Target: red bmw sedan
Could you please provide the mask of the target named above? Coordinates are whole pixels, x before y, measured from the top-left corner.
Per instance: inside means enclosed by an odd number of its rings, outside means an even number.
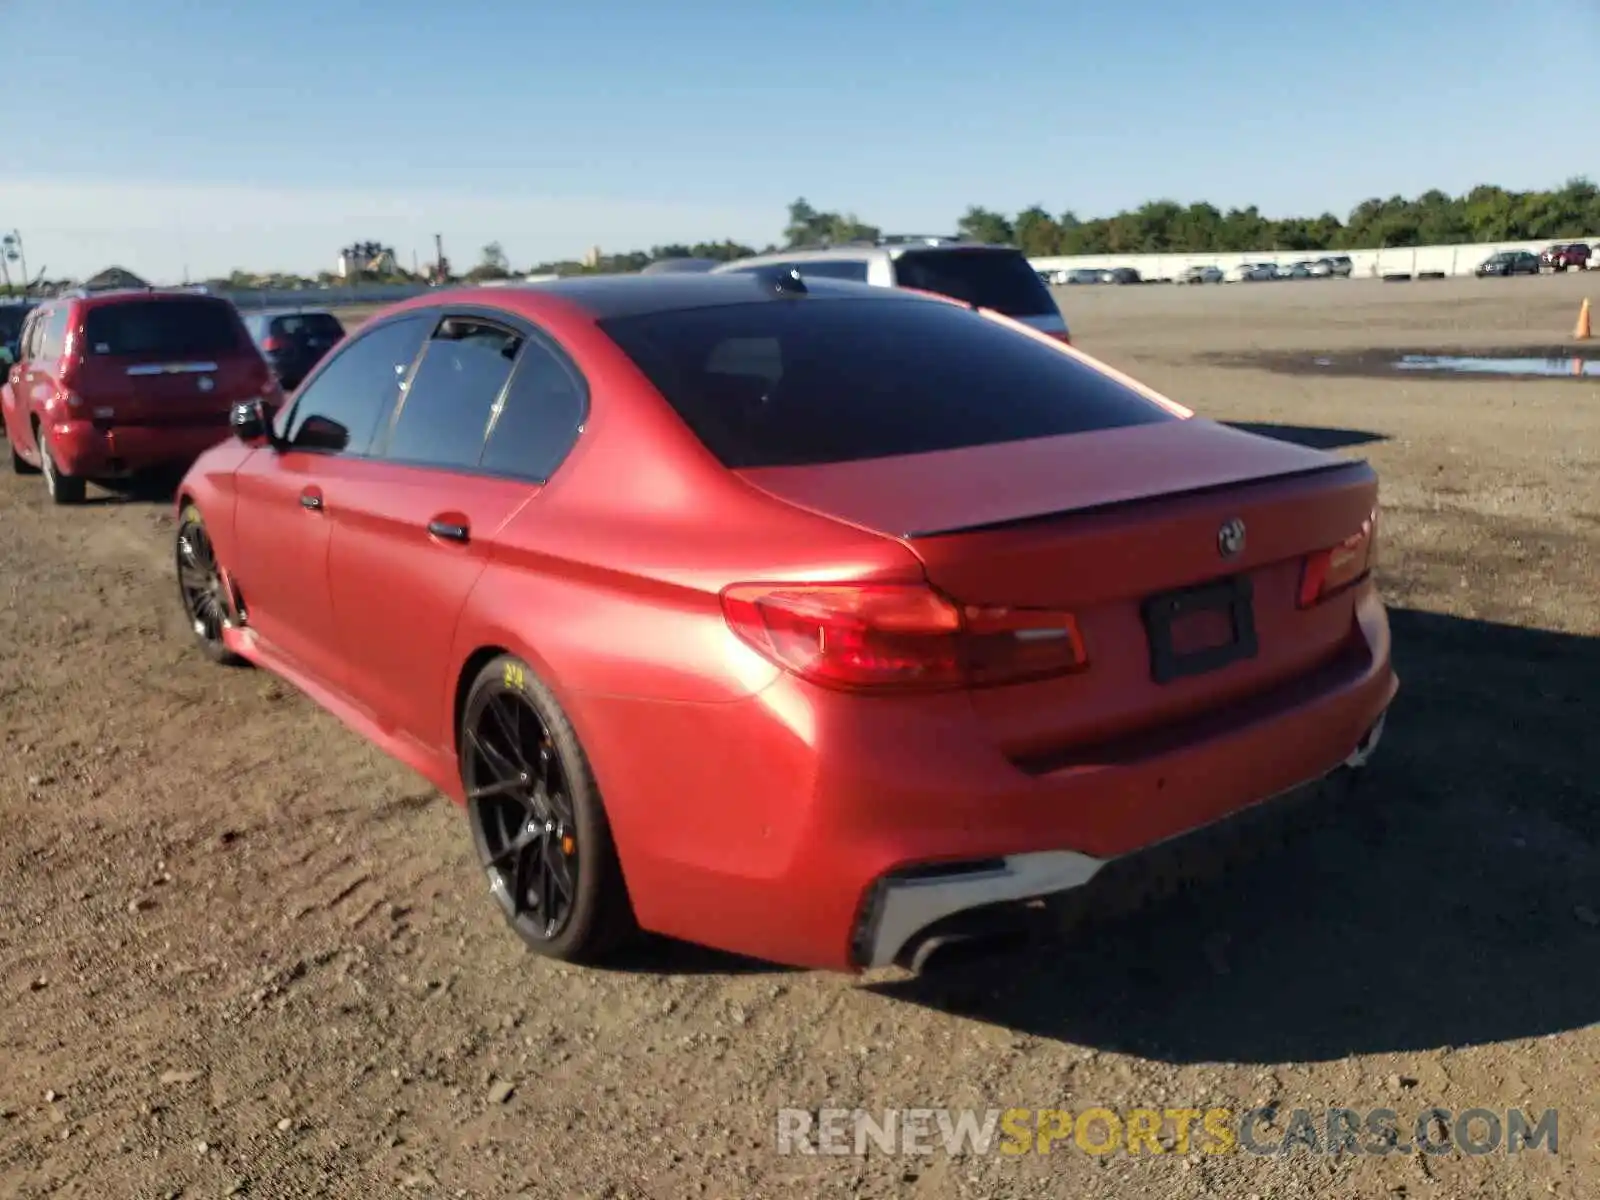
[[[462,805],[490,890],[517,933],[542,954],[594,960],[638,928],[793,965],[851,970],[909,962],[971,917],[1080,894],[1262,811],[1338,804],[1376,744],[1395,690],[1387,619],[1372,579],[1378,482],[1370,466],[1215,424],[1019,322],[942,298],[774,271],[610,277],[430,294],[385,311],[326,358],[270,422],[257,403],[235,409],[232,439],[202,455],[178,491],[177,578],[197,644],[214,660],[243,659],[277,673]]]

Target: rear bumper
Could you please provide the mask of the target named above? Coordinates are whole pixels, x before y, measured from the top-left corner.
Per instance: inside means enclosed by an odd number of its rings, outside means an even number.
[[[636,916],[647,930],[764,959],[802,966],[850,970],[890,960],[926,925],[972,907],[1078,889],[1116,862],[1365,762],[1398,684],[1391,667],[1388,620],[1370,584],[1358,601],[1351,643],[1360,653],[1350,670],[1305,692],[1225,717],[1194,735],[1131,754],[1044,770],[1023,770],[983,736],[968,697],[949,694],[895,703],[822,692],[785,675],[750,699],[730,703],[670,704],[617,696],[576,695],[569,706],[597,771]]]
[[[1187,880],[1202,878],[1274,841],[1304,815],[1308,806],[1332,806],[1343,798],[1381,739],[1386,717],[1381,717],[1336,771],[1239,810],[1218,821],[1116,858],[1098,858],[1063,849],[1020,854],[978,865],[953,864],[942,870],[880,878],[870,893],[852,942],[852,960],[865,969],[921,959],[922,954],[966,932],[959,918],[981,917],[994,907],[1034,900],[1070,901],[1087,910],[1117,910],[1165,892]]]
[[[89,421],[52,422],[45,430],[52,457],[62,473],[69,476],[92,478],[115,478],[143,471],[184,466],[229,435],[226,423],[185,426],[98,426]]]

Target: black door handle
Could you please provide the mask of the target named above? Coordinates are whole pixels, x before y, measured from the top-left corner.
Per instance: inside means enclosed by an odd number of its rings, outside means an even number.
[[[300,503],[303,508],[314,510],[320,510],[323,506],[323,501],[320,495],[313,493],[302,493],[300,497]]]
[[[464,543],[469,540],[469,528],[465,525],[435,520],[429,522],[427,529],[430,535],[441,539]]]

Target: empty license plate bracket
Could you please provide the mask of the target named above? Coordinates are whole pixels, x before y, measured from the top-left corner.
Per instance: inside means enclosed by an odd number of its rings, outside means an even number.
[[[1253,615],[1253,590],[1249,576],[1240,575],[1216,582],[1154,596],[1144,601],[1143,616],[1149,640],[1152,677],[1157,684],[1209,672],[1238,661],[1254,657],[1259,649]],[[1225,630],[1226,636],[1192,650],[1179,645],[1174,631],[1188,625],[1210,622]]]

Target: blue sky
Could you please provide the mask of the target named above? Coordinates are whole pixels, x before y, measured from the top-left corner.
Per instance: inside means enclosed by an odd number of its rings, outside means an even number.
[[[727,236],[758,245],[777,238],[793,197],[904,231],[949,230],[969,202],[1012,211],[1034,203],[1091,217],[1158,198],[1258,205],[1270,215],[1347,211],[1365,197],[1494,182],[1517,188],[1554,186],[1573,173],[1600,174],[1600,0],[1342,0],[1136,0],[1118,3],[790,0],[780,3],[505,0],[283,0],[238,6],[207,0],[0,0],[10,116],[0,154],[0,229],[21,229],[31,266],[58,278],[118,262],[162,281],[243,269],[329,269],[340,244],[373,238],[428,258],[437,231],[458,268],[472,264],[484,242],[500,240],[516,266],[579,254],[592,243],[614,251]]]

